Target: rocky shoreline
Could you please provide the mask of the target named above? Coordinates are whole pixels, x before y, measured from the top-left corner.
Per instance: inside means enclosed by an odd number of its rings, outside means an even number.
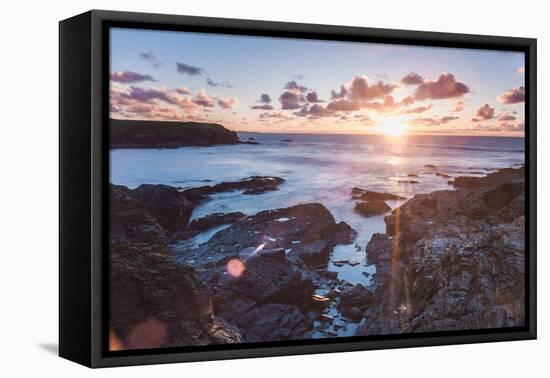
[[[320,203],[309,203],[247,215],[242,212],[218,213],[191,220],[193,209],[214,194],[238,190],[244,195],[257,195],[278,189],[286,181],[279,177],[254,176],[237,181],[184,189],[161,185],[142,185],[134,190],[111,184],[110,325],[112,338],[126,349],[282,340],[338,336],[336,329],[356,324],[356,335],[369,335],[514,326],[523,323],[524,201],[523,168],[501,170],[482,178],[454,178],[457,189],[417,195],[392,212],[384,201],[406,199],[392,194],[353,188],[351,194],[365,217],[390,212],[385,218],[387,233],[374,235],[365,250],[368,263],[377,267],[370,287],[339,280],[336,273],[327,269],[334,247],[354,242],[356,232],[345,222],[337,223],[331,213]],[[225,226],[197,248],[186,246],[185,242],[203,231]]]

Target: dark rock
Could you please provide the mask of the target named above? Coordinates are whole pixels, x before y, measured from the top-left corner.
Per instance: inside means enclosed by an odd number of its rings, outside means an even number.
[[[398,180],[398,183],[407,184],[418,184],[419,182],[420,181],[412,180]]]
[[[239,139],[236,133],[225,128],[221,125],[217,124],[196,122],[179,122],[136,120],[120,120],[110,119],[110,148],[175,148],[187,146],[210,146],[224,144],[239,144]]]
[[[290,139],[283,139],[280,141],[285,142],[291,142],[294,140]]]
[[[173,231],[185,228],[190,218],[194,205],[189,201],[179,192],[175,188],[165,185],[156,185],[144,184],[132,191],[132,195],[146,207],[152,215],[156,217],[160,225],[168,231]]]
[[[257,145],[258,143],[255,139],[254,137],[250,137],[245,141],[241,143],[246,144],[250,144]]]
[[[174,263],[167,250],[166,232],[159,220],[151,211],[158,210],[155,206],[145,206],[139,195],[124,187],[111,185],[110,204],[109,299],[109,323],[111,340],[116,340],[117,348],[128,349],[154,348],[175,346],[241,342],[242,338],[238,330],[215,317],[211,298],[208,293],[208,289],[201,281],[195,269]]]
[[[391,209],[384,201],[378,200],[372,200],[365,202],[362,201],[357,202],[354,208],[354,211],[366,217],[378,215],[391,211]]]
[[[452,176],[442,173],[438,172],[436,172],[435,175],[443,178],[446,179],[452,178]]]
[[[280,185],[286,181],[283,178],[277,177],[257,176],[254,176],[233,182],[224,182],[211,186],[204,186],[188,189],[182,192],[184,196],[195,203],[199,202],[205,199],[210,195],[230,191],[243,190],[243,194],[261,194],[270,191],[277,190]]]
[[[518,182],[523,182],[525,178],[525,170],[524,166],[519,168],[505,168],[493,173],[491,173],[484,177],[477,177],[461,176],[454,179],[453,185],[458,188],[469,188],[494,187],[507,183]]]
[[[246,217],[246,214],[239,212],[233,212],[229,213],[216,213],[207,215],[201,218],[195,219],[190,223],[189,228],[193,230],[203,231],[212,228],[222,225],[236,222],[237,221]]]
[[[293,249],[291,253],[297,256],[303,260],[308,266],[314,268],[320,266],[326,266],[328,264],[330,253],[332,249],[329,243],[324,240],[317,240],[305,245],[301,245]]]
[[[343,292],[341,296],[340,305],[341,308],[350,307],[355,307],[362,308],[367,306],[372,303],[374,297],[371,291],[360,284],[356,284],[351,288]]]
[[[406,176],[411,177],[417,177],[415,178],[419,177],[419,175],[415,173],[410,173]]]
[[[427,164],[423,166],[426,168],[431,169],[437,169],[437,166],[432,164]]]
[[[381,200],[379,201],[394,200],[404,200],[407,198],[396,195],[388,193],[381,193],[367,190],[356,187],[354,187],[351,192],[352,198],[364,201]]]
[[[214,264],[228,258],[235,257],[243,257],[246,251],[254,250],[260,246],[267,249],[280,248],[291,250],[288,256],[295,256],[294,249],[319,241],[323,241],[327,244],[321,251],[323,255],[327,250],[331,251],[335,245],[351,241],[354,231],[345,223],[336,224],[334,218],[323,205],[314,203],[294,206],[282,209],[263,211],[255,215],[240,220],[216,234],[206,243],[193,250],[187,252],[183,258],[194,266],[202,266]]]
[[[416,196],[385,218],[388,234],[375,234],[367,246],[366,252],[368,263],[376,265],[373,300],[366,313],[368,326],[359,329],[357,335],[364,335],[494,328],[521,326],[525,325],[525,255],[525,189],[517,170],[504,169],[477,182],[474,189],[460,189],[453,191],[440,191]]]
[[[358,322],[362,320],[364,316],[364,314],[359,308],[355,307],[344,307],[342,310],[342,315],[347,318],[355,322]]]

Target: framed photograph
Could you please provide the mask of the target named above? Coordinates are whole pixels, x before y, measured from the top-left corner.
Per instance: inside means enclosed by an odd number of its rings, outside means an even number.
[[[60,356],[93,367],[174,362],[530,339],[536,338],[536,39],[100,11],[92,11],[60,22]]]

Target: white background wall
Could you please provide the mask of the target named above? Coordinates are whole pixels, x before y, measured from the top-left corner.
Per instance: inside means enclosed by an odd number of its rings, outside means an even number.
[[[292,377],[300,375],[311,377],[401,377],[491,377],[548,376],[550,369],[550,327],[545,320],[549,309],[548,292],[550,269],[547,256],[549,219],[549,178],[545,172],[545,163],[550,163],[548,120],[545,107],[548,103],[549,77],[550,26],[545,1],[435,1],[413,0],[363,1],[300,1],[292,0],[250,1],[238,0],[162,1],[82,0],[69,2],[8,0],[2,3],[0,58],[1,147],[0,222],[0,375],[4,377],[28,376],[181,377]],[[539,341],[533,341],[332,354],[111,369],[93,371],[56,357],[57,332],[58,162],[58,29],[57,22],[91,8],[331,24],[533,37],[539,40],[538,104],[539,108],[539,282]]]

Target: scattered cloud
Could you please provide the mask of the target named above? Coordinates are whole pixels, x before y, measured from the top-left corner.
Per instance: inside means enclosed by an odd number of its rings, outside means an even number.
[[[295,89],[287,90],[280,95],[279,100],[281,103],[283,110],[293,110],[301,108],[301,104],[305,101],[305,97],[301,91]]]
[[[386,84],[380,80],[374,84],[369,84],[369,80],[367,76],[356,76],[352,81],[349,87],[349,95],[350,99],[355,100],[371,100],[384,97],[392,92],[397,86],[393,84]]]
[[[421,106],[409,109],[406,109],[401,112],[404,114],[416,114],[425,112],[433,108],[433,104],[431,104],[427,106]]]
[[[523,66],[521,66],[517,68],[516,72],[519,74],[524,74],[525,72],[525,67]]]
[[[308,88],[297,83],[297,82],[293,80],[288,82],[287,82],[284,87],[284,89],[289,90],[296,90],[303,93],[307,91]]]
[[[267,94],[262,94],[260,97],[260,98],[259,102],[265,104],[270,104],[272,101],[271,97]]]
[[[231,109],[237,106],[238,106],[239,102],[237,98],[233,97],[230,97],[226,98],[220,98],[217,103],[218,103],[219,106],[224,109]]]
[[[510,89],[499,96],[497,98],[501,103],[506,104],[515,104],[520,103],[525,101],[525,88],[522,86]]]
[[[339,92],[338,92],[334,90],[331,91],[331,99],[339,99],[343,98],[347,96],[348,92],[347,88],[343,85],[341,85],[340,88]]]
[[[472,122],[477,122],[489,120],[493,119],[495,115],[495,108],[492,107],[487,103],[483,105],[478,109],[474,118],[472,118]]]
[[[455,103],[454,112],[459,112],[463,110],[465,105],[464,101],[463,100],[459,100]]]
[[[203,75],[202,74],[206,72],[205,71],[205,70],[199,67],[194,66],[179,62],[176,62],[176,68],[177,72],[191,76]]]
[[[423,77],[416,73],[412,72],[411,72],[400,79],[401,83],[405,84],[406,85],[415,85],[422,84],[424,80]]]
[[[256,110],[267,110],[265,111],[273,110],[274,108],[272,105],[268,104],[263,104],[261,105],[255,105],[251,106],[251,109]]]
[[[197,105],[205,107],[213,107],[215,103],[215,99],[214,98],[209,96],[204,89],[200,89],[196,94],[192,101]]]
[[[141,74],[136,72],[130,71],[118,72],[116,71],[111,73],[110,80],[116,82],[124,84],[129,84],[143,82],[147,81],[156,82],[156,80],[150,75]]]
[[[446,99],[460,97],[470,92],[469,87],[465,84],[456,80],[455,76],[451,73],[442,73],[437,80],[426,80],[415,89],[414,96],[416,100],[435,99]]]
[[[262,94],[257,102],[260,105],[255,105],[251,106],[251,109],[258,110],[265,110],[269,111],[274,109],[275,108],[271,105],[272,101],[271,97],[267,94]]]
[[[175,90],[180,94],[186,95],[191,93],[189,89],[185,86],[181,86]]]
[[[233,88],[233,85],[230,83],[226,81],[224,82],[216,82],[212,80],[209,78],[207,78],[206,81],[207,85],[211,86],[212,87],[218,87],[229,88]]]
[[[416,118],[409,121],[409,124],[413,126],[423,126],[428,127],[437,126],[448,123],[452,121],[460,119],[458,118],[460,117],[452,116],[443,116],[445,117],[438,118],[434,117],[430,117]]]
[[[504,114],[503,114],[499,117],[499,121],[513,121],[517,119],[513,114],[506,113]]]
[[[319,99],[318,96],[317,92],[313,91],[312,91],[308,93],[307,92],[306,99],[309,103],[316,103],[323,102],[323,100]]]
[[[139,56],[140,57],[144,59],[152,62],[156,60],[154,53],[150,50],[148,49],[145,51],[140,53]]]

